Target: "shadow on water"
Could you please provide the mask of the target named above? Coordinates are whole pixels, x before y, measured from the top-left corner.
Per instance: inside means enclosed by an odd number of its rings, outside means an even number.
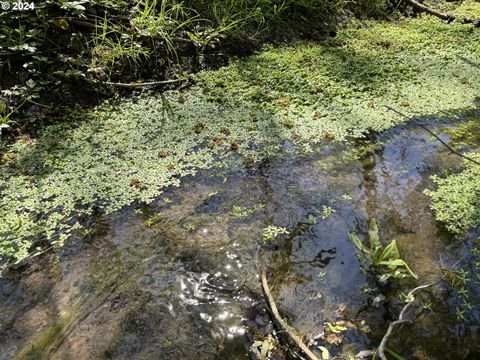
[[[32,261],[26,269],[11,270],[0,282],[0,359],[111,359],[249,359],[248,349],[253,336],[264,336],[272,331],[272,324],[260,295],[258,284],[259,261],[267,262],[272,271],[270,282],[279,307],[293,325],[317,346],[328,346],[332,354],[351,354],[377,346],[390,320],[396,317],[399,307],[398,294],[414,284],[382,289],[361,270],[355,247],[348,238],[349,230],[366,236],[368,219],[377,218],[383,241],[397,239],[401,253],[419,276],[419,283],[439,281],[439,259],[448,264],[468,253],[468,242],[454,241],[435,220],[423,189],[433,187],[429,176],[443,169],[457,169],[460,161],[416,125],[412,124],[387,131],[373,141],[363,141],[354,146],[330,142],[310,156],[280,156],[268,159],[257,167],[222,173],[218,170],[209,170],[188,179],[178,188],[170,190],[148,206],[130,207],[111,217],[99,216],[88,239],[74,238],[57,254],[47,254]],[[455,320],[455,295],[449,287],[442,285],[428,296],[433,310],[422,313],[414,324],[400,331],[389,345],[406,358],[466,359],[480,356],[478,326],[478,301],[467,321]],[[263,229],[270,225],[285,227],[290,233],[265,251],[259,260]],[[326,322],[347,321],[355,326],[329,343],[318,339]],[[437,117],[426,122],[447,142],[449,137],[441,131],[455,124]],[[457,119],[478,117],[478,111],[472,111]],[[478,286],[472,289],[478,295]]]

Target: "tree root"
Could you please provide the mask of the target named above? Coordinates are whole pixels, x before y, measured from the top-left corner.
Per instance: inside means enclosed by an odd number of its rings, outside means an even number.
[[[472,24],[476,27],[480,27],[480,19],[464,18],[459,19],[454,15],[443,13],[437,10],[428,7],[414,0],[404,0],[404,2],[410,5],[415,9],[422,12],[432,15],[448,22],[458,21],[464,24]]]
[[[385,354],[387,342],[389,338],[392,334],[394,330],[397,326],[407,322],[412,322],[404,318],[406,312],[413,302],[414,301],[410,301],[403,307],[401,311],[398,319],[390,324],[385,335],[382,340],[377,351],[378,354],[381,360],[388,360]],[[418,291],[423,290],[437,284],[428,284],[426,285],[422,285],[415,288],[409,292],[407,296],[407,300],[411,298]]]
[[[276,305],[272,295],[269,288],[266,276],[266,270],[262,268],[261,274],[261,278],[263,290],[267,298],[269,306],[274,317],[276,321],[282,329],[288,334],[290,338],[304,353],[310,360],[320,360],[303,342],[300,337],[296,335],[288,325],[285,320],[283,320],[279,313]]]

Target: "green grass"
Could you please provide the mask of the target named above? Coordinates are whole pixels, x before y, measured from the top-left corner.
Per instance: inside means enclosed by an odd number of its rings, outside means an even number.
[[[179,185],[183,177],[202,169],[229,165],[232,161],[248,166],[266,156],[279,153],[286,139],[296,145],[292,151],[304,153],[313,151],[315,144],[333,140],[345,141],[351,137],[361,137],[368,131],[381,131],[404,121],[384,108],[387,104],[409,114],[433,114],[443,110],[472,108],[480,89],[480,70],[462,60],[460,56],[478,64],[480,60],[480,33],[472,31],[470,26],[454,24],[449,25],[423,18],[399,23],[365,22],[351,24],[339,32],[338,37],[326,43],[299,43],[275,49],[270,47],[250,58],[234,61],[231,65],[217,71],[200,73],[195,77],[196,85],[184,92],[171,91],[161,95],[145,95],[113,105],[105,104],[88,113],[82,110],[73,111],[62,124],[49,126],[39,131],[35,138],[21,137],[3,153],[0,168],[0,256],[8,263],[18,262],[35,252],[38,243],[59,246],[75,232],[81,233],[84,220],[98,212],[111,213],[137,202],[149,203],[167,187]]]

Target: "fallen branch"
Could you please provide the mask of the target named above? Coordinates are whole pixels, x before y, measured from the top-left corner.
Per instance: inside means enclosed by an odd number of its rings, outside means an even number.
[[[413,121],[422,128],[434,137],[444,146],[452,153],[457,155],[475,164],[480,166],[480,162],[479,162],[474,159],[454,150],[452,147],[445,142],[437,135],[429,129],[424,125],[418,122],[413,118],[411,118],[397,110],[389,106],[386,106],[386,108],[395,113],[409,120],[409,121]]]
[[[392,334],[395,328],[402,323],[411,322],[411,320],[404,319],[404,315],[413,302],[413,300],[407,303],[403,308],[400,313],[398,320],[391,323],[388,328],[386,333],[383,338],[378,349],[378,354],[381,360],[388,360],[385,354],[387,342],[389,338]],[[436,284],[430,284],[426,285],[419,286],[410,291],[407,296],[407,301],[410,300],[417,291],[423,290],[432,286]]]
[[[443,13],[437,10],[428,7],[414,0],[403,0],[408,4],[419,11],[432,15],[448,22],[451,22],[456,20],[462,23],[467,24],[472,24],[476,27],[480,27],[480,19],[476,19],[466,18],[459,19],[454,15]]]
[[[311,360],[320,360],[303,342],[300,337],[296,335],[288,325],[282,318],[279,313],[272,295],[269,288],[266,276],[266,270],[262,268],[261,274],[261,278],[263,290],[266,296],[272,313],[276,321],[284,331],[288,334],[291,339],[305,354]]]
[[[43,104],[37,102],[27,98],[26,101],[27,101],[35,105],[49,109],[54,109],[54,107],[52,106],[47,105]]]
[[[100,84],[124,88],[132,88],[148,86],[153,86],[169,84],[188,80],[188,78],[181,78],[179,79],[174,79],[161,81],[143,82],[126,83],[106,82],[99,82]]]

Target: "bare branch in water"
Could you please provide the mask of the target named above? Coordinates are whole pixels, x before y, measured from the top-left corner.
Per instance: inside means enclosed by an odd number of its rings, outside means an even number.
[[[378,354],[381,360],[388,360],[385,354],[386,346],[387,342],[389,338],[392,334],[395,328],[399,325],[406,322],[410,322],[411,321],[404,318],[406,312],[413,302],[413,300],[407,303],[402,309],[399,316],[398,320],[391,323],[388,328],[386,333],[383,338],[378,349]],[[415,288],[408,293],[407,298],[407,302],[417,291],[423,290],[437,284],[428,284],[426,285],[422,285]]]
[[[457,155],[475,164],[480,166],[480,162],[476,161],[476,160],[461,153],[455,150],[432,131],[429,129],[424,125],[420,123],[413,118],[411,118],[397,110],[389,106],[386,106],[386,108],[399,115],[409,120],[414,122],[434,137],[444,146],[452,153]]]
[[[269,288],[266,276],[266,270],[262,268],[261,275],[262,286],[266,296],[272,313],[276,321],[284,331],[288,334],[291,339],[305,354],[311,360],[320,360],[303,342],[300,337],[295,334],[285,321],[280,315],[272,295]]]

